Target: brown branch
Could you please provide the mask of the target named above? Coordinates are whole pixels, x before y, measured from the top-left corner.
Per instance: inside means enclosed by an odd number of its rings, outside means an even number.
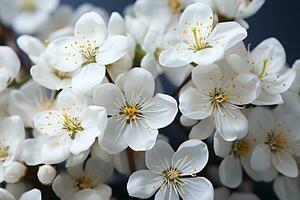
[[[190,73],[179,87],[172,93],[172,97],[174,97],[174,98],[178,95],[180,91],[191,79],[191,73]]]
[[[132,172],[136,171],[136,167],[134,155],[134,151],[128,147],[126,150],[127,155],[128,159],[129,168],[131,172]]]

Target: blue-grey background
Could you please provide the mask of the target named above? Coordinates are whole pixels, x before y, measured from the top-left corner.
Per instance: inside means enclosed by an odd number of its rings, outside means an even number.
[[[276,37],[282,43],[286,50],[288,64],[292,65],[294,61],[300,57],[299,47],[300,43],[300,3],[298,0],[265,0],[267,1],[261,10],[255,15],[247,20],[250,26],[248,33],[247,43],[250,43],[252,48],[256,46],[262,40],[269,37]],[[115,11],[122,12],[123,8],[127,5],[136,1],[134,0],[62,0],[63,3],[67,3],[75,7],[84,2],[89,2],[104,8],[110,12]],[[277,199],[273,193],[272,188],[272,184],[256,183],[254,184],[255,192],[262,200],[273,200]],[[113,186],[113,193],[117,196],[119,200],[124,200],[128,199],[126,192],[126,187],[121,187]],[[162,132],[168,132],[170,131],[162,130]]]

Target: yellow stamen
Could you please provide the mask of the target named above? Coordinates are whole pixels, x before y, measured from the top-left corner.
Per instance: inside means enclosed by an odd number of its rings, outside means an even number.
[[[269,60],[268,59],[264,59],[263,62],[262,68],[259,74],[258,73],[258,78],[261,79],[266,75],[267,63],[268,65]]]

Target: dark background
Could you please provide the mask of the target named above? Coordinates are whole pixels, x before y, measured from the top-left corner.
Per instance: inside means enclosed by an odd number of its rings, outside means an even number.
[[[250,43],[252,48],[254,47],[263,40],[269,37],[276,37],[282,43],[286,50],[288,64],[292,65],[294,61],[300,57],[300,52],[298,56],[298,51],[300,43],[300,29],[299,25],[300,3],[298,0],[266,0],[266,2],[261,10],[255,15],[247,20],[250,26],[248,33],[248,38],[246,39],[246,43]],[[76,7],[85,1],[104,8],[110,12],[115,11],[122,12],[124,7],[129,4],[135,2],[135,0],[64,0],[61,2],[70,4]],[[277,199],[273,193],[272,188],[272,184],[258,183],[254,183],[254,189],[256,194],[263,200],[273,200]],[[120,188],[116,186],[113,186],[113,193],[117,196],[119,200],[126,200],[126,187]],[[160,131],[165,132],[169,135],[169,131],[165,130]],[[174,129],[174,127],[170,129]]]

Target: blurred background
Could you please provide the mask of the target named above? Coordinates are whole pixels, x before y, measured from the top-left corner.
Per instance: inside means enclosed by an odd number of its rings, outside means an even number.
[[[246,19],[250,26],[248,33],[248,37],[245,42],[251,44],[250,48],[254,48],[259,43],[263,40],[270,37],[275,37],[284,45],[287,55],[287,61],[289,65],[292,65],[296,59],[300,58],[300,53],[299,49],[300,43],[300,20],[299,22],[300,3],[298,0],[266,0],[266,2],[260,11],[252,17]],[[62,3],[66,3],[71,5],[76,8],[79,5],[85,2],[89,2],[104,8],[110,12],[115,11],[122,12],[127,5],[135,2],[135,0],[62,0]],[[272,184],[258,183],[254,183],[254,192],[263,200],[275,200],[277,199],[272,190]],[[116,184],[113,188],[113,193],[119,200],[134,199],[127,196],[126,187],[118,187]],[[174,139],[174,133],[178,138],[176,127],[169,127],[160,131],[167,136],[171,134]]]

